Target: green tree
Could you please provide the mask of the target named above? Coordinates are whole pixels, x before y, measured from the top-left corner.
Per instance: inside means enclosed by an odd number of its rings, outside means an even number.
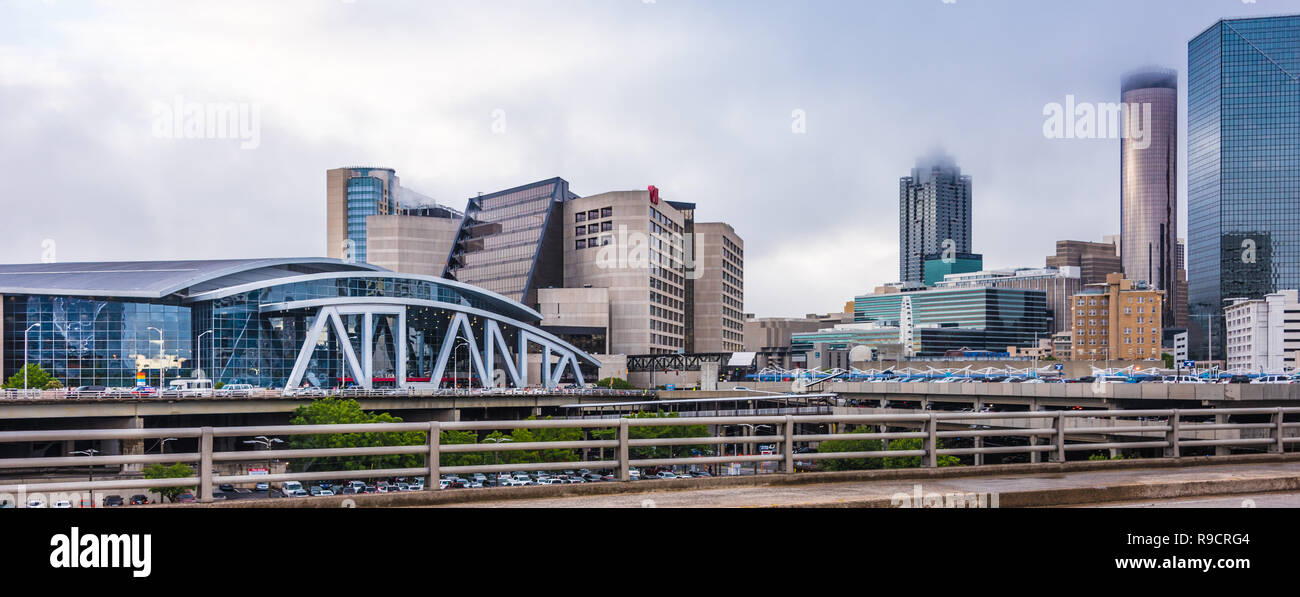
[[[480,465],[491,460],[491,455],[486,453],[460,452],[450,453],[442,450],[439,461],[441,466],[469,466]],[[468,431],[452,430],[443,430],[440,435],[440,445],[478,444],[478,438],[476,434]]]
[[[169,465],[159,463],[150,464],[144,468],[144,476],[148,479],[159,479],[182,478],[194,476],[194,470],[188,465],[180,462]],[[158,494],[168,501],[173,501],[179,495],[189,491],[193,491],[194,487],[157,487],[148,490]]]
[[[601,388],[624,390],[637,389],[629,382],[621,378],[604,378],[595,383],[596,387]]]
[[[24,368],[26,373],[26,387],[30,389],[54,389],[63,388],[62,383],[36,363],[27,363],[23,369],[20,369],[1,386],[5,389],[24,389]]]
[[[1162,353],[1162,358],[1164,362],[1164,367],[1167,369],[1175,369],[1175,359],[1173,355],[1166,353]]]
[[[386,413],[376,413],[364,411],[356,400],[328,397],[297,408],[290,423],[296,425],[319,425],[399,423],[403,420]],[[419,431],[406,432],[378,432],[293,436],[290,444],[293,449],[315,449],[421,445],[427,444],[427,433]],[[304,472],[318,465],[329,470],[358,470],[392,468],[412,468],[424,466],[426,460],[424,454],[410,454],[319,458],[301,459],[293,463],[293,470]]]

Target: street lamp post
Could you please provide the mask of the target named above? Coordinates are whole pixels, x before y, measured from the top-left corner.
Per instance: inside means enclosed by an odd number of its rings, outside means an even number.
[[[267,471],[269,475],[271,471],[272,460],[270,454],[274,444],[285,443],[280,438],[270,438],[266,436],[258,436],[251,440],[246,440],[242,443],[259,445],[264,447],[268,450],[267,465]],[[267,483],[267,497],[270,498],[270,483]]]
[[[213,330],[208,330],[198,335],[196,342],[196,348],[197,352],[196,357],[196,362],[199,369],[202,370],[201,348],[203,335],[213,334]],[[208,375],[208,379],[212,379],[210,372]],[[214,363],[214,369],[215,367],[215,355],[213,355]]]
[[[88,468],[89,482],[93,487],[89,491],[92,507],[95,502],[93,484],[93,464],[88,463]],[[89,448],[85,450],[70,452],[74,455],[84,455],[90,458],[95,454],[100,452],[92,448]]]
[[[161,438],[157,444],[161,447],[160,453],[165,454],[165,443],[172,441],[177,441],[177,438],[172,437],[170,438]]]
[[[483,440],[487,442],[491,442],[497,444],[505,442],[511,442],[514,440],[509,437],[504,437],[492,438],[490,437]],[[497,459],[498,451],[494,450],[493,453],[494,465],[498,464],[497,463]]]
[[[461,346],[466,346],[467,359],[469,355],[469,343],[462,338],[457,338],[457,342],[454,346],[453,351],[453,360],[455,361],[453,365],[453,374],[454,378],[453,383],[453,389],[459,389],[459,362],[458,351]],[[467,387],[473,385],[467,381]]]
[[[41,323],[37,322],[28,327],[24,334],[24,390],[28,389],[28,341],[29,332],[34,328],[41,327]]]

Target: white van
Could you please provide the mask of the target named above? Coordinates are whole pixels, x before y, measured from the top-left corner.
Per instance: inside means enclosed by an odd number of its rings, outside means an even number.
[[[179,391],[180,395],[184,397],[193,396],[207,396],[213,394],[213,383],[211,379],[177,379],[168,383],[168,390]]]

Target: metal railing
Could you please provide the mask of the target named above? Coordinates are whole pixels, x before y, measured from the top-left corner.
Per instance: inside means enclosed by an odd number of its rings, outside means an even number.
[[[1070,452],[1106,450],[1162,449],[1165,457],[1179,458],[1186,448],[1246,448],[1275,453],[1286,452],[1286,445],[1300,443],[1300,434],[1287,435],[1287,430],[1300,428],[1300,407],[1184,410],[1034,411],[983,413],[922,413],[871,415],[806,415],[723,417],[681,417],[450,422],[147,429],[27,431],[0,432],[0,443],[171,438],[198,439],[198,452],[185,453],[0,459],[0,470],[183,462],[198,464],[197,476],[171,479],[113,479],[0,486],[0,493],[29,490],[68,491],[198,486],[200,501],[211,501],[213,486],[223,484],[426,476],[432,484],[444,474],[509,472],[518,470],[615,469],[620,481],[629,481],[632,469],[732,463],[778,463],[780,472],[796,473],[796,461],[921,457],[921,467],[938,467],[940,456],[1028,453],[1036,463],[1046,453],[1050,461],[1064,462]],[[253,451],[213,451],[214,438],[396,432],[427,432],[427,443],[416,445]],[[212,470],[216,462],[256,462],[271,456],[280,459],[423,454],[425,466],[358,471],[338,470],[267,474],[221,475]],[[516,429],[569,429],[612,430],[611,438],[558,441],[443,444],[442,431],[495,431]],[[597,460],[442,466],[441,454],[597,449]],[[714,445],[752,446],[762,444],[781,445],[773,453],[660,458],[632,458],[636,448]],[[748,427],[752,432],[768,426],[773,432],[765,435],[716,435],[632,440],[631,428],[667,426]],[[893,440],[922,439],[919,449],[796,453],[793,446],[835,440]],[[942,440],[990,437],[1027,437],[1027,445],[1001,446],[945,447]],[[829,433],[798,433],[799,426],[845,425],[877,430],[869,432]],[[1032,427],[994,427],[987,424],[1005,419],[1031,419]],[[1237,437],[1185,438],[1206,431],[1237,432]],[[1097,426],[1067,426],[1070,419],[1096,420]],[[1262,421],[1228,421],[1234,417],[1254,417]],[[1103,437],[1101,442],[1078,436]]]
[[[0,389],[0,399],[17,400],[125,400],[226,398],[293,399],[329,397],[358,398],[429,397],[507,397],[552,396],[645,397],[657,396],[656,390],[634,390],[558,388],[554,389],[538,388],[466,388],[422,389],[412,388],[364,389],[360,388],[283,390],[278,389],[230,390],[225,389],[157,390],[147,394],[133,393],[130,388],[115,388],[99,391],[77,391],[73,389],[44,390],[34,389]]]

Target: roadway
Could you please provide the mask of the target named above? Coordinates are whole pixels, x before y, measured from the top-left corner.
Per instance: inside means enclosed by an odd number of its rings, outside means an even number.
[[[1200,500],[1193,507],[1241,507],[1241,498],[1221,497],[1226,494],[1252,497],[1258,507],[1295,505],[1300,496],[1300,461],[1249,464],[1205,465],[1166,468],[1135,468],[1028,474],[978,475],[942,478],[924,478],[706,488],[694,490],[655,489],[656,480],[636,481],[645,491],[631,493],[524,499],[507,499],[436,505],[431,507],[566,508],[708,507],[713,508],[773,507],[898,507],[916,504],[932,508],[935,497],[945,503],[956,500],[968,505],[979,503],[981,496],[990,507],[996,501],[999,507],[1068,506],[1126,503],[1134,505],[1173,505],[1178,500]],[[1275,496],[1274,491],[1293,492]]]

